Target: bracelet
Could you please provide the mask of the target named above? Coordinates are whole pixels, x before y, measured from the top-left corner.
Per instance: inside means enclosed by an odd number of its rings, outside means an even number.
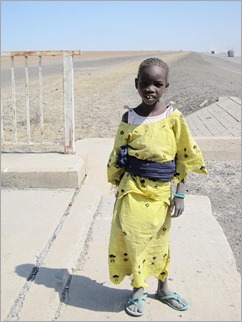
[[[174,196],[175,197],[183,199],[185,198],[185,195],[180,193],[175,193]]]

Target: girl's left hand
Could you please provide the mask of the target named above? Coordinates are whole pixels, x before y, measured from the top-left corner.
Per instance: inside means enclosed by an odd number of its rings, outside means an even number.
[[[183,213],[184,209],[184,199],[180,198],[174,197],[171,202],[170,211],[172,217],[178,217]]]

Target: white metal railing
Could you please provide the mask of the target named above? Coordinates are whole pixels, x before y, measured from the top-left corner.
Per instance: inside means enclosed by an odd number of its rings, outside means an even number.
[[[11,114],[8,107],[8,116],[12,125],[12,140],[5,140],[5,126],[4,121],[5,113],[3,108],[4,106],[4,98],[1,97],[1,132],[2,150],[4,151],[5,145],[19,146],[26,145],[63,145],[65,155],[66,154],[75,153],[75,131],[74,108],[74,80],[73,57],[75,55],[81,55],[81,51],[77,50],[69,50],[65,51],[48,51],[14,52],[2,52],[1,57],[10,57],[11,81],[11,107],[12,111]],[[43,86],[44,82],[43,71],[43,63],[42,58],[45,56],[62,56],[63,66],[63,139],[58,143],[51,141],[36,141],[32,140],[31,131],[30,104],[30,92],[29,69],[29,57],[34,56],[38,57],[38,85],[39,89],[38,98],[39,104],[37,113],[40,130],[40,136],[43,136],[44,132],[44,110],[43,106],[44,98],[44,91]],[[18,57],[24,57],[25,97],[25,123],[27,140],[23,142],[19,140],[18,135],[17,112],[22,108],[17,104],[16,95],[16,87],[15,58]]]

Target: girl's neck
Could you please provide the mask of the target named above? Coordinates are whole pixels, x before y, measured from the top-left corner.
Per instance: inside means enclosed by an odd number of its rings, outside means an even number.
[[[166,108],[166,104],[165,106],[164,102],[158,102],[154,105],[147,105],[142,102],[141,104],[134,109],[135,111],[138,115],[146,117],[147,116],[156,116],[161,114],[165,112]]]

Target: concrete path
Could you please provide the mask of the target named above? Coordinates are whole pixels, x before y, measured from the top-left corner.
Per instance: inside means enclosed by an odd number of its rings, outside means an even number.
[[[196,112],[192,113],[186,117],[189,126],[191,131],[194,136],[200,136],[235,137],[241,137],[241,101],[236,97],[220,97],[217,102],[201,109]]]
[[[92,220],[100,201],[101,195],[110,193],[110,186],[106,180],[106,162],[113,142],[109,139],[90,140],[79,141],[77,150],[82,152],[76,154],[81,157],[84,148],[90,159],[88,166],[88,175],[80,187],[75,189],[14,189],[6,188],[2,190],[2,269],[1,273],[2,287],[2,299],[1,321],[51,321],[53,313],[58,307],[59,303],[58,290],[61,294],[68,279],[68,271],[72,272],[75,267],[84,246]],[[51,275],[49,270],[45,277],[54,288],[43,286],[38,288],[37,292],[33,291],[36,285],[36,277],[40,275],[40,267],[54,268]],[[27,308],[27,316],[23,317],[23,307]],[[27,302],[32,302],[29,308]],[[98,152],[100,157],[95,157]]]
[[[138,320],[146,321],[231,321],[240,319],[240,296],[239,275],[236,271],[233,256],[220,227],[212,215],[209,199],[203,196],[189,196],[186,201],[187,208],[185,214],[178,220],[174,220],[171,238],[171,249],[172,259],[169,280],[170,287],[191,301],[191,308],[185,312],[178,312],[161,303],[154,298],[157,285],[155,278],[149,278],[147,313]],[[62,304],[61,309],[58,313],[58,320],[63,321],[87,321],[131,321],[135,319],[124,312],[124,308],[130,293],[130,278],[127,277],[123,283],[116,287],[109,282],[107,260],[107,253],[109,230],[111,222],[111,216],[114,198],[109,196],[102,196],[96,215],[92,232],[88,245],[88,252],[83,258],[83,265],[71,277],[71,282],[67,300]],[[194,221],[194,206],[201,210]],[[224,303],[219,308],[214,302],[215,298],[217,303]],[[217,245],[223,246],[219,250]]]
[[[58,188],[58,183],[62,181],[65,170],[56,171],[54,158],[67,157],[59,154],[52,156],[52,163],[46,157],[36,169],[33,165],[36,159],[31,161],[31,154],[22,155],[22,164],[28,162],[31,170],[28,174],[28,183],[37,178],[35,174],[37,168],[48,172],[53,181],[49,187],[29,189],[27,183],[24,189],[13,189],[14,173],[23,168],[19,159],[14,162],[14,154],[2,154],[2,170],[3,182],[11,182],[11,186],[3,185],[2,194],[2,268],[1,272],[2,290],[1,321],[8,321],[127,321],[134,320],[122,311],[130,293],[130,281],[128,277],[118,288],[109,282],[107,266],[107,249],[114,197],[110,186],[106,181],[106,164],[114,139],[88,139],[77,142],[77,153],[68,166],[74,170],[75,184]],[[156,284],[155,278],[149,280],[147,313],[138,320],[147,321],[241,321],[240,290],[240,275],[237,270],[233,254],[220,226],[212,214],[209,198],[205,196],[187,196],[186,201],[186,211],[182,217],[173,221],[171,244],[172,259],[169,278],[171,288],[191,301],[191,308],[184,313],[175,311],[154,299]],[[234,155],[238,155],[239,137],[229,137],[234,144],[220,145],[219,150],[225,153],[220,157],[227,157],[232,155],[222,151],[225,146],[229,149],[233,146]],[[211,142],[201,136],[199,144],[208,146],[212,141],[216,149],[221,141],[225,143],[228,138],[213,137]],[[24,180],[24,170],[22,174],[22,184]],[[72,164],[80,164],[76,168]],[[211,150],[205,149],[211,154]]]

